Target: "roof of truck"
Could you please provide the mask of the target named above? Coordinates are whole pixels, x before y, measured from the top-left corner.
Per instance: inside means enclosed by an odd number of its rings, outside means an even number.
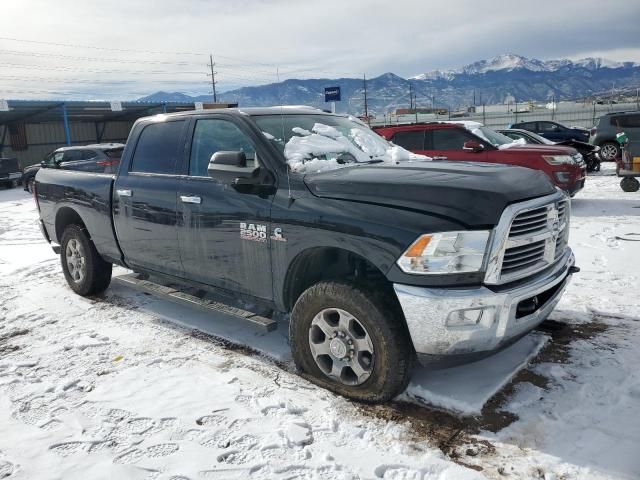
[[[315,107],[301,105],[290,106],[286,106],[259,107],[235,108],[192,110],[166,114],[158,114],[148,118],[172,118],[186,116],[215,114],[242,115],[256,116],[265,115],[294,114],[312,114],[333,115],[344,116],[340,114],[334,114],[319,109]]]

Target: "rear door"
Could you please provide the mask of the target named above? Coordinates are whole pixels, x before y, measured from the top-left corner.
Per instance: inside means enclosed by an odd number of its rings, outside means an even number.
[[[468,151],[463,149],[464,143],[468,141],[480,141],[476,137],[462,128],[451,127],[426,130],[425,140],[425,154],[437,159],[450,160],[473,161],[487,161],[487,150],[478,152]]]
[[[208,172],[209,161],[214,153],[222,151],[243,152],[247,159],[247,169],[255,172],[256,177],[264,173],[266,168],[261,159],[261,144],[254,135],[242,122],[228,116],[211,116],[194,120],[189,133],[190,144],[186,169],[187,175],[181,178],[178,195],[179,239],[182,261],[187,277],[212,286],[269,300],[273,298],[270,253],[271,234],[270,213],[273,194],[242,193],[231,186],[237,174],[209,177]]]
[[[183,273],[178,243],[176,201],[179,178],[177,171],[184,148],[186,120],[180,119],[166,121],[158,121],[142,125],[132,156],[126,168],[121,168],[115,184],[113,210],[114,224],[119,242],[127,263],[133,268],[138,268],[179,276]]]

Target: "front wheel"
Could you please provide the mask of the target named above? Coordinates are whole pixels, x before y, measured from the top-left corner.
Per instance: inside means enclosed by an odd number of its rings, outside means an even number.
[[[391,399],[403,391],[407,386],[414,357],[412,345],[399,306],[391,298],[382,300],[380,293],[374,294],[347,284],[332,282],[321,282],[307,289],[296,302],[291,317],[289,335],[294,360],[298,369],[314,383],[355,400],[366,402],[382,402]]]
[[[101,258],[85,229],[77,225],[70,225],[64,231],[61,242],[61,258],[62,268],[67,282],[73,291],[82,296],[87,296],[105,291],[111,281],[112,265]]]

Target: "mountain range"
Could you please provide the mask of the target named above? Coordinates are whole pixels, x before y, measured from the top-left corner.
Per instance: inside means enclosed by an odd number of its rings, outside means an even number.
[[[410,106],[410,88],[414,94],[415,106],[457,109],[471,105],[492,104],[535,101],[591,99],[609,95],[614,91],[634,89],[640,87],[640,64],[632,62],[615,62],[600,58],[587,58],[575,61],[565,59],[544,61],[513,54],[503,54],[490,59],[475,62],[457,69],[429,71],[409,78],[403,78],[390,72],[367,80],[367,102],[370,113],[381,114]],[[225,92],[219,95],[221,101],[238,103],[241,107],[277,105],[283,104],[310,105],[326,108],[323,93],[325,87],[341,86],[342,102],[337,102],[336,111],[360,114],[364,111],[364,79],[349,78],[288,79],[278,83],[245,87]],[[147,101],[211,102],[211,95],[191,96],[178,92],[157,92],[138,100]]]

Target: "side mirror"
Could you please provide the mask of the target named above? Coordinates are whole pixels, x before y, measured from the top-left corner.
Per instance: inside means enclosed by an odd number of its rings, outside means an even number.
[[[210,160],[210,164],[231,166],[240,167],[246,167],[246,156],[244,152],[240,151],[218,151],[211,156]]]
[[[471,151],[475,153],[480,152],[484,150],[484,146],[479,142],[474,140],[468,140],[470,141],[466,141],[463,145],[463,150],[467,151]]]
[[[40,162],[40,166],[43,168],[46,168],[47,167],[47,163],[43,160]]]
[[[237,176],[243,174],[251,174],[253,169],[251,167],[247,167],[247,160],[244,152],[240,151],[220,151],[212,154],[208,167],[208,175],[213,178],[220,178],[221,174],[226,177],[224,174],[233,174]]]

